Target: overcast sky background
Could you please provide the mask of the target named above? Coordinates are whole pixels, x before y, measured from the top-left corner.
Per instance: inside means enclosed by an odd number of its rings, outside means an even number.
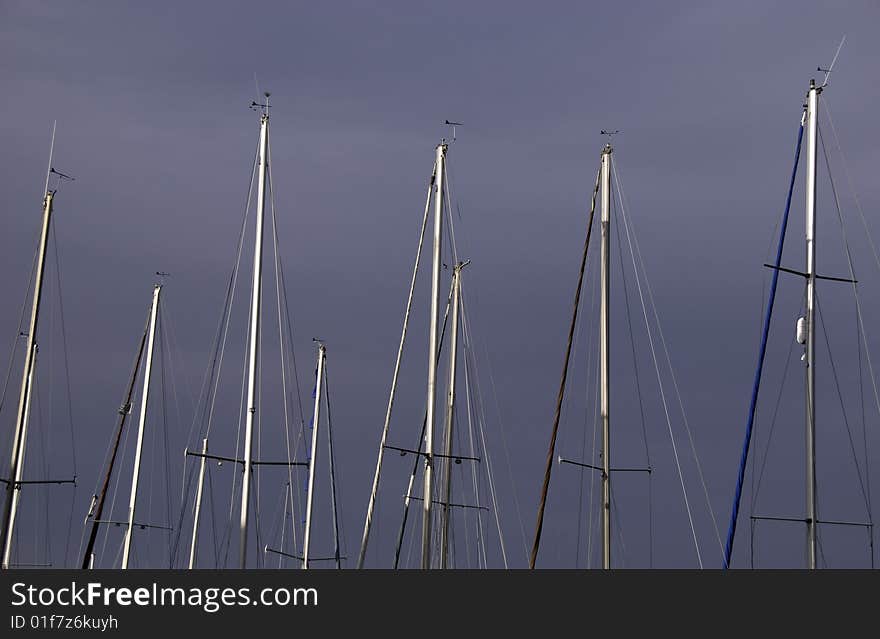
[[[853,193],[872,231],[878,228],[880,129],[876,119],[879,8],[874,2],[464,3],[74,3],[4,0],[0,4],[0,192],[3,198],[3,232],[0,236],[0,356],[8,362],[36,239],[52,122],[58,120],[54,167],[77,178],[56,195],[54,222],[61,267],[78,485],[31,489],[49,500],[53,565],[78,563],[75,554],[158,270],[170,273],[162,300],[174,333],[183,417],[170,419],[171,495],[179,500],[183,447],[200,445],[190,433],[191,405],[206,368],[235,251],[258,129],[255,82],[272,93],[271,148],[276,211],[304,403],[313,383],[314,335],[327,340],[346,567],[355,564],[435,145],[448,134],[444,119],[464,122],[449,150],[459,249],[473,262],[464,273],[474,333],[488,356],[480,361],[501,519],[510,567],[527,565],[590,196],[604,139],[600,129],[619,129],[614,153],[722,541],[726,532],[756,355],[770,249],[785,200],[803,98],[818,65],[828,66],[844,33],[847,39],[821,103],[831,111],[843,156],[823,111],[821,125],[853,255],[865,326],[876,326],[878,271]],[[792,567],[803,566],[803,524],[757,523],[751,550],[749,514],[803,517],[803,372],[795,349],[770,446],[769,427],[803,292],[801,279],[782,276],[754,445],[768,460],[757,506],[748,488],[733,564]],[[867,523],[866,495],[880,494],[880,423],[864,357],[861,399],[852,289],[847,284],[821,283],[820,298],[853,439],[847,435],[821,335],[818,380],[820,518]],[[624,543],[615,545],[615,565],[685,567],[698,565],[632,278],[628,282],[651,450],[653,526],[648,528],[648,482],[643,474],[621,475],[615,495]],[[555,466],[539,566],[596,566],[598,533],[587,555],[590,475]],[[45,303],[39,389],[47,410],[31,441],[46,439],[50,453],[29,452],[28,477],[71,474],[70,433],[62,420],[62,362],[48,344],[59,331],[57,294]],[[620,278],[614,288],[613,465],[645,465]],[[596,254],[583,292],[582,323],[557,453],[576,460],[592,449],[588,378]],[[428,281],[423,268],[390,441],[413,448],[424,408]],[[722,556],[669,377],[664,382],[703,566],[719,567]],[[368,566],[390,567],[410,458],[388,457]],[[819,159],[819,272],[849,276],[824,161]],[[820,531],[824,566],[871,566],[868,536],[863,528],[827,526]],[[19,561],[46,561],[41,510],[24,497]],[[240,289],[231,334],[229,397],[237,411],[247,288]],[[803,162],[796,186],[784,265],[803,269]],[[19,348],[1,418],[7,454],[21,372]],[[279,477],[264,474],[263,542],[275,525]],[[216,452],[231,454],[236,419],[218,420]],[[125,457],[114,517],[124,519],[132,461]],[[315,542],[321,556],[333,550],[324,504]],[[161,565],[165,532],[149,532],[154,562]],[[100,564],[112,567],[121,532],[113,532]],[[163,460],[145,459],[162,494]],[[870,481],[860,489],[852,450],[865,472],[866,446]],[[216,483],[217,512],[229,507],[228,489]],[[242,280],[250,278],[251,239],[245,240]],[[490,566],[503,565],[492,536]],[[869,351],[880,354],[880,341],[869,335]]]

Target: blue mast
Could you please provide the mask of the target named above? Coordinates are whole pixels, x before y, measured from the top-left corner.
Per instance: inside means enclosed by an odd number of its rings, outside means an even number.
[[[800,153],[804,127],[804,121],[802,117],[798,133],[794,164],[784,212],[781,224],[777,251],[768,298],[768,302],[764,320],[762,334],[750,403],[733,504],[724,554],[724,569],[729,568],[739,509],[745,472],[756,410],[757,401],[769,333],[772,313],[774,304],[787,224]]]

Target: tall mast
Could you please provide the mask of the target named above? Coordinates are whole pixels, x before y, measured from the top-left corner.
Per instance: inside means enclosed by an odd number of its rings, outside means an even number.
[[[250,315],[247,410],[244,449],[244,471],[240,512],[240,543],[239,566],[245,569],[247,556],[248,514],[251,472],[252,468],[252,448],[254,419],[256,412],[256,379],[259,349],[263,226],[265,207],[265,192],[267,171],[268,145],[268,124],[269,120],[268,105],[269,94],[265,93],[266,100],[260,120],[260,138],[258,191],[251,307]]]
[[[814,308],[815,304],[816,260],[815,232],[816,228],[815,212],[816,200],[816,189],[818,94],[822,89],[816,87],[815,80],[811,80],[808,96],[807,121],[808,136],[807,143],[806,212],[806,319],[806,489],[807,563],[809,569],[816,569],[817,550],[816,524],[817,524],[815,457],[815,324]]]
[[[150,326],[151,311],[148,316],[141,339],[124,400],[118,411],[119,418],[112,450],[100,491],[96,498],[94,508],[90,514],[92,518],[92,524],[89,536],[81,564],[81,569],[87,569],[91,567],[93,562],[93,554],[107,493],[121,440],[122,433],[126,419],[131,412],[131,401]]]
[[[16,521],[18,506],[21,494],[20,488],[23,479],[23,474],[25,454],[25,449],[23,448],[20,456],[19,461],[13,481],[15,486],[19,487],[19,489],[13,492],[13,499],[9,522],[10,538],[13,539],[15,521]],[[31,389],[28,395],[25,407],[24,417],[22,429],[22,441],[26,441],[33,395],[33,389],[34,377],[36,369],[36,358],[39,348],[38,344],[34,344],[34,359],[29,378],[28,383]],[[8,568],[11,561],[11,542],[9,557],[4,556],[4,568]]]
[[[4,504],[2,534],[3,559],[1,566],[5,569],[9,567],[12,548],[14,521],[18,500],[14,494],[22,488],[15,478],[21,475],[26,443],[26,433],[27,411],[32,389],[31,384],[36,352],[36,331],[40,307],[47,245],[53,204],[54,192],[47,190],[44,201],[42,226],[31,315],[25,352],[25,360],[16,423],[12,445],[12,449]]]
[[[422,551],[421,569],[430,569],[431,565],[432,470],[433,464],[433,437],[434,433],[437,365],[436,358],[438,335],[438,321],[441,254],[442,208],[446,144],[441,142],[436,148],[436,165],[434,227],[433,246],[432,284],[429,340],[427,398],[425,441],[425,460],[423,504]]]
[[[404,344],[406,337],[416,280],[423,244],[424,236],[430,209],[431,197],[436,176],[436,163],[428,186],[423,218],[412,276],[398,351],[391,386],[379,448],[377,464],[368,505],[357,565],[358,570],[363,568],[378,491],[386,441],[389,430],[391,415],[401,363]],[[406,499],[409,499],[410,492],[408,490]]]
[[[448,566],[448,555],[450,510],[452,450],[453,438],[455,398],[456,367],[459,307],[460,301],[460,283],[462,264],[460,263],[455,265],[453,273],[453,290],[452,327],[450,347],[449,373],[446,408],[445,447],[443,494],[443,504],[441,538],[441,549],[440,566],[445,570]]]
[[[198,530],[203,492],[208,449],[208,438],[203,438],[202,456],[200,462],[200,466],[194,512],[194,519],[189,560],[188,565],[189,570],[195,567],[197,551]]]
[[[603,438],[602,453],[603,553],[603,569],[610,569],[611,557],[610,539],[611,535],[610,437],[609,420],[610,397],[609,386],[610,371],[609,360],[609,335],[610,323],[609,319],[610,269],[610,167],[612,147],[607,143],[602,152],[601,167],[601,309],[600,329],[601,414]]]
[[[129,563],[132,533],[133,529],[140,467],[144,432],[148,402],[155,334],[157,315],[160,297],[161,284],[155,284],[153,292],[147,353],[144,371],[144,378],[137,440],[134,463],[131,486],[127,526],[125,536],[121,569],[127,569]]]
[[[555,457],[555,449],[565,391],[569,365],[577,322],[580,299],[594,219],[596,200],[600,186],[601,166],[596,176],[595,185],[592,192],[590,208],[574,300],[572,313],[564,359],[564,363],[555,408],[549,446],[545,464],[545,471],[540,495],[536,527],[529,562],[529,569],[535,569],[538,554],[551,475]]]
[[[393,565],[394,570],[399,567],[401,550],[407,525],[410,506],[412,499],[420,499],[413,494],[413,488],[421,459],[415,455],[404,498],[403,514],[398,532],[398,537],[395,549],[395,555]],[[450,289],[444,311],[442,326],[438,340],[438,349],[436,359],[438,366],[452,299],[452,282],[450,282]],[[421,448],[424,444],[427,416],[427,405],[418,439],[419,456],[421,454]]]
[[[326,348],[323,343],[319,344],[316,375],[316,385],[313,417],[312,424],[311,455],[309,461],[309,473],[305,527],[303,545],[303,553],[302,568],[306,570],[309,566],[309,550],[310,546],[315,474],[319,427],[321,394],[324,366],[326,355]]]

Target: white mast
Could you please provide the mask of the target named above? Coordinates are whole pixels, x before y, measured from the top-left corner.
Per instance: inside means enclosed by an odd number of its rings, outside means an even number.
[[[445,446],[443,501],[440,566],[445,570],[448,566],[448,554],[450,511],[452,452],[454,420],[456,369],[458,326],[460,295],[460,278],[463,265],[459,263],[453,269],[453,282],[452,330],[450,344],[449,374],[447,394],[446,411]]]
[[[309,462],[309,473],[305,528],[304,535],[302,569],[309,569],[309,551],[311,535],[311,526],[314,491],[314,485],[319,425],[321,393],[324,364],[326,356],[326,347],[320,342],[318,352],[316,379],[316,386],[312,426],[311,455]]]
[[[122,550],[122,569],[128,568],[128,560],[131,553],[131,533],[134,526],[134,511],[137,500],[137,485],[141,467],[141,453],[144,442],[144,426],[147,420],[147,399],[150,393],[150,376],[153,365],[153,347],[156,335],[156,316],[159,310],[159,294],[162,289],[161,283],[153,287],[153,303],[150,309],[150,337],[147,347],[147,360],[144,366],[144,388],[141,397],[141,413],[138,422],[138,433],[137,446],[134,453],[134,468],[131,475],[131,492],[128,499],[128,525],[125,530],[125,544]]]
[[[248,525],[248,514],[252,458],[253,427],[256,410],[256,382],[259,342],[263,230],[268,150],[268,102],[269,94],[265,93],[266,101],[260,121],[260,138],[258,191],[251,307],[250,316],[247,411],[244,447],[244,474],[242,484],[242,495],[240,511],[240,545],[239,564],[240,568],[246,568]]]
[[[150,321],[150,329],[147,354],[144,371],[144,378],[137,440],[131,486],[127,526],[125,536],[121,569],[127,569],[129,562],[132,533],[134,522],[139,473],[142,451],[143,439],[147,410],[156,324],[161,288],[161,284],[156,284],[153,291]]]
[[[199,523],[204,481],[208,449],[208,439],[204,437],[203,441],[202,456],[200,462],[200,466],[195,507],[194,512],[194,520],[191,545],[188,568],[193,569],[195,565],[197,544],[198,529]]]
[[[385,448],[389,427],[403,351],[409,320],[416,280],[430,207],[432,190],[436,177],[436,163],[430,179],[417,251],[406,308],[397,357],[395,365],[382,433],[380,441],[377,464],[371,491],[357,564],[358,569],[363,568],[376,501]],[[406,499],[409,500],[410,490],[408,490]]]
[[[26,448],[23,446],[14,478],[16,488],[13,492],[12,503],[9,520],[9,539],[13,539],[15,521],[17,517],[17,511],[21,493],[20,489],[23,478],[23,473]],[[22,442],[26,442],[27,438],[27,432],[30,416],[30,410],[32,401],[34,377],[36,369],[36,357],[38,350],[38,344],[34,344],[33,362],[28,383],[30,389],[26,401],[22,431]],[[11,560],[11,551],[12,543],[9,544],[10,551],[8,554],[4,553],[4,568],[8,568]]]
[[[429,339],[427,399],[425,440],[425,460],[423,504],[422,551],[421,569],[430,569],[431,565],[432,468],[433,464],[433,441],[435,413],[437,363],[436,358],[438,335],[438,315],[441,260],[442,201],[444,178],[446,143],[441,143],[436,148],[436,160],[435,201],[433,246],[432,284]]]
[[[816,569],[817,551],[816,526],[817,522],[815,460],[815,378],[814,367],[815,345],[815,323],[814,308],[815,304],[816,260],[815,232],[816,176],[818,103],[818,94],[821,89],[816,87],[815,80],[811,80],[808,96],[807,123],[808,136],[807,143],[806,208],[806,322],[806,508],[807,538],[807,563],[809,569]]]
[[[47,190],[45,194],[42,227],[31,315],[26,344],[24,369],[22,379],[17,418],[12,445],[12,450],[3,516],[2,536],[3,557],[2,566],[5,570],[9,566],[12,549],[14,521],[18,500],[15,495],[21,489],[20,480],[26,443],[26,427],[28,407],[32,388],[31,384],[36,352],[36,332],[40,306],[47,245],[53,204],[54,192]]]
[[[611,535],[610,436],[609,421],[610,398],[609,385],[610,372],[609,359],[609,333],[610,323],[609,319],[610,269],[610,167],[612,147],[607,143],[602,152],[601,163],[601,308],[600,330],[601,414],[603,436],[602,455],[603,551],[603,569],[610,569],[611,557],[610,539]]]

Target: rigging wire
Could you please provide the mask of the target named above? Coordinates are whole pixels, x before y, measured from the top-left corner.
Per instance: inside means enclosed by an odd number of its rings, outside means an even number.
[[[820,143],[826,163],[838,218],[841,228],[842,239],[848,266],[857,313],[858,321],[867,344],[867,331],[865,330],[860,301],[856,284],[856,279],[850,247],[847,237],[845,224],[843,220],[841,207],[835,184],[831,173],[827,150],[823,141],[821,128],[817,127]],[[880,395],[878,391],[869,349],[866,348],[865,352],[875,397],[878,413],[880,413]]]
[[[592,423],[593,427],[590,454],[590,460],[596,460],[596,442],[599,414],[599,377],[600,363],[597,356],[598,350],[595,344],[595,333],[587,330],[587,342],[586,393],[594,389],[592,405],[587,399],[584,404],[584,419],[581,443],[581,459],[586,459],[586,436],[590,415],[590,407],[593,407]],[[593,538],[593,525],[595,489],[595,473],[591,472],[590,477],[587,535],[587,551],[586,555],[587,567],[591,565],[591,558]],[[579,478],[578,491],[578,519],[575,567],[579,565],[580,555],[581,531],[583,516],[583,501],[584,467],[578,467]],[[587,284],[587,288],[591,291],[590,312],[586,317],[594,317],[599,288],[591,279]],[[585,321],[578,322],[572,349],[571,359],[577,361],[581,331]],[[588,279],[594,272],[594,253],[588,253],[585,270]],[[560,447],[565,450],[566,446],[565,431],[563,431],[563,440]]]
[[[558,427],[568,370],[568,366],[573,336],[577,320],[577,316],[590,238],[592,231],[596,200],[600,183],[600,169],[597,173],[595,186],[592,193],[590,211],[577,285],[575,291],[572,320],[570,325],[562,376],[556,406],[548,453],[545,466],[545,471],[540,500],[534,541],[529,561],[529,567],[534,569],[540,542],[540,538],[549,483],[553,464]]]
[[[57,307],[60,323],[60,328],[65,386],[64,385],[66,415],[70,438],[70,452],[72,460],[73,493],[70,499],[70,509],[62,562],[66,562],[70,551],[71,534],[73,527],[73,505],[76,501],[77,489],[76,479],[77,475],[76,440],[74,432],[74,424],[70,384],[69,352],[66,335],[67,334],[64,310],[62,281],[61,276],[61,264],[55,225],[51,225],[52,243],[55,261]],[[54,327],[55,308],[53,307],[52,318]],[[43,470],[48,477],[48,466]],[[49,497],[47,493],[46,502],[47,510]],[[50,423],[54,422],[50,412]],[[50,401],[50,411],[54,403]],[[54,329],[51,334],[55,335],[56,331]]]
[[[620,562],[621,568],[627,568],[626,559],[627,553],[623,533],[620,515],[616,500],[613,492],[611,493],[612,515],[613,520],[616,520],[616,524],[615,528],[617,533],[620,551]]]
[[[10,356],[2,392],[0,395],[0,412],[5,402],[8,386],[11,376],[15,353],[17,349],[17,345],[21,340],[20,338],[24,336],[24,317],[27,306],[31,285],[34,279],[34,275],[39,252],[39,247],[37,246],[34,251],[30,273],[27,280],[21,306],[17,327],[17,331],[12,343],[10,350]],[[35,240],[34,244],[38,244]]]
[[[839,199],[835,183],[832,175],[826,146],[823,139],[821,127],[817,127],[820,142],[825,160],[837,214],[841,229],[841,236],[847,259],[847,263],[852,282],[851,283],[856,309],[858,324],[865,339],[865,353],[870,377],[879,415],[880,413],[880,396],[877,389],[876,378],[874,374],[870,353],[867,347],[867,333],[864,326],[853,263]],[[869,517],[871,516],[870,507],[870,501],[868,501]]]
[[[281,373],[285,444],[288,462],[296,461],[296,444],[291,454],[290,433],[290,419],[288,402],[286,352],[284,338],[284,324],[282,320],[282,308],[288,310],[288,320],[289,318],[289,311],[287,303],[286,289],[284,293],[284,303],[282,307],[282,282],[275,202],[271,170],[272,165],[271,156],[271,145],[267,151],[269,157],[268,164],[268,182],[270,194],[270,203],[272,223],[273,253],[273,260],[275,268],[275,281],[278,330],[280,349]],[[293,486],[293,466],[287,465],[288,484]],[[294,548],[297,544],[295,525],[292,529]],[[299,400],[299,388],[297,379],[297,397]],[[291,492],[291,507],[293,508],[293,497]],[[302,438],[302,429],[299,434]],[[302,410],[300,403],[300,414]]]
[[[459,482],[452,482],[449,498],[450,503],[454,503],[454,492],[458,486],[459,503],[466,503],[466,485],[464,481],[463,470],[459,464],[456,470],[454,462],[447,458],[446,463],[450,468],[450,475],[457,474],[459,478]],[[450,506],[449,516],[450,520],[449,527],[450,549],[448,565],[454,568],[458,566],[457,560],[458,556],[457,540],[454,517],[458,518],[454,508]],[[466,568],[473,568],[469,529],[469,509],[465,508],[461,511],[462,529],[462,536],[465,547],[465,554],[464,559]],[[456,450],[464,450],[461,432],[462,428],[456,428],[454,432],[455,440],[454,445]],[[453,408],[455,424],[461,424],[459,418],[461,411],[457,401]],[[479,548],[475,547],[475,551],[479,560]],[[474,503],[478,499],[475,494]],[[466,368],[463,361],[462,369]]]
[[[617,239],[619,264],[621,275],[625,305],[627,324],[631,349],[633,370],[639,407],[640,423],[648,472],[648,530],[649,552],[649,566],[653,566],[653,510],[651,484],[653,480],[651,469],[651,458],[649,450],[645,412],[637,359],[628,290],[626,272],[623,261],[623,252],[620,231],[618,227],[616,234]]]
[[[494,371],[488,349],[487,342],[482,340],[482,349],[488,370],[489,384],[492,391],[493,403],[498,420],[508,479],[511,487],[515,487],[514,477],[507,440],[508,439],[497,394]],[[525,530],[520,503],[517,491],[511,490],[518,522],[523,550],[528,559],[528,550]],[[447,176],[446,182],[448,207],[454,201],[460,220],[461,214],[458,200],[453,200],[451,186],[453,180],[451,166],[447,158],[446,166]],[[473,297],[476,314],[480,314],[480,305],[479,296],[475,293]],[[448,215],[452,237],[455,238],[453,215]],[[464,300],[464,293],[462,292],[462,303]],[[464,235],[465,243],[468,235]]]
[[[178,344],[170,311],[166,311],[166,305],[160,305],[159,309],[160,319],[160,329],[162,333],[162,343],[167,350],[167,363],[171,392],[178,426],[185,424],[180,405],[180,394],[178,390],[178,377],[175,373],[174,360],[174,353],[183,353]],[[178,530],[183,524],[182,520],[175,525],[171,510],[166,513],[167,519],[167,526],[171,529],[168,536],[169,550],[169,567],[173,568],[177,558],[178,541],[182,532]],[[195,418],[195,406],[193,402],[192,388],[187,374],[181,373],[189,406]],[[168,504],[173,504],[170,493],[171,487],[171,474],[166,474],[166,488]],[[186,511],[186,502],[181,494],[180,511]],[[166,466],[170,458],[170,447],[166,446]],[[186,479],[183,472],[181,476],[182,487]],[[165,410],[164,399],[163,395],[163,410]],[[163,358],[163,367],[166,366]],[[166,372],[163,368],[163,377]]]
[[[465,390],[465,401],[470,455],[475,458],[479,456],[479,448],[475,441],[474,418],[480,419],[474,404],[475,400],[471,379],[474,374],[475,365],[473,349],[466,331],[463,331],[464,376]],[[471,463],[471,478],[475,504],[476,508],[474,520],[476,536],[476,545],[475,552],[478,567],[488,567],[485,536],[482,518],[482,503],[476,463]],[[464,479],[462,479],[462,503],[465,503],[464,490]],[[465,509],[464,515],[467,531],[467,509]],[[468,546],[468,559],[471,553]],[[487,454],[484,449],[483,456]],[[452,461],[447,459],[447,463]]]
[[[231,544],[232,527],[234,523],[234,517],[236,497],[236,487],[238,474],[237,469],[233,466],[231,480],[230,499],[225,532],[223,540],[225,547],[223,565],[227,565],[229,552]],[[241,434],[242,424],[245,408],[245,394],[247,378],[247,357],[242,361],[241,385],[239,403],[239,412],[237,422],[234,458],[240,459],[240,449],[243,445]],[[255,347],[250,342],[249,335],[245,334],[243,352],[247,353],[249,348]],[[250,288],[250,298],[252,303],[254,292],[253,287],[251,283]]]
[[[836,367],[826,326],[823,320],[819,300],[818,292],[816,292],[816,305],[819,322],[822,327],[834,382],[841,409],[844,424],[848,437],[848,439],[855,464],[855,468],[861,492],[865,502],[866,512],[870,520],[871,508],[865,486],[865,480],[863,479],[847,414]]]
[[[282,298],[284,302],[286,324],[291,346],[290,350],[291,358],[290,358],[293,368],[292,375],[296,389],[296,396],[298,404],[300,417],[300,428],[298,438],[294,445],[293,462],[298,458],[298,447],[301,443],[305,451],[305,428],[304,415],[301,396],[301,387],[296,359],[295,350],[292,345],[296,343],[296,339],[290,313],[284,268],[282,256],[279,251],[278,256],[281,284]],[[296,492],[291,489],[291,518],[296,509]],[[300,512],[304,506],[299,502]]]
[[[576,327],[569,360],[578,362],[582,339],[587,341],[586,351],[587,355],[586,379],[586,389],[588,390],[594,386],[590,381],[590,375],[593,370],[593,357],[596,350],[594,344],[594,333],[589,330],[590,324],[580,321]],[[578,490],[578,504],[575,563],[576,568],[580,559],[581,529],[583,513],[583,498],[584,468],[578,468],[579,477]],[[586,434],[589,421],[590,405],[589,401],[585,401],[584,406],[583,427],[581,431],[581,449],[580,458],[584,460],[586,453]],[[589,280],[585,286],[591,292],[590,303],[590,312],[587,317],[594,316],[597,293],[597,287],[591,286]],[[561,428],[561,439],[556,446],[563,451],[569,449],[568,428]],[[585,268],[585,273],[588,279],[593,272],[594,253],[588,253]],[[564,402],[560,409],[560,423],[564,425],[568,422],[567,408],[568,403]],[[591,492],[589,512],[592,518],[592,492]],[[582,338],[584,324],[587,324],[586,337]],[[590,491],[593,491],[593,478],[591,474]],[[591,454],[595,455],[595,437]]]
[[[253,184],[259,156],[258,144],[254,154],[244,210],[237,243],[237,252],[227,286],[220,318],[218,322],[209,364],[202,381],[199,404],[203,394],[205,399],[201,414],[202,428],[198,429],[200,435],[204,429],[204,437],[208,438],[211,430],[223,359],[226,347],[231,309],[234,298],[247,220],[249,216],[250,206],[253,193]],[[191,466],[181,487],[180,510],[174,548],[175,558],[179,550],[180,538],[183,528],[182,524],[186,513],[186,502],[185,495],[189,490],[195,474],[194,467]],[[195,410],[186,441],[193,442],[193,433],[196,425],[199,421],[199,411]],[[213,380],[213,390],[210,389]]]
[[[162,431],[164,447],[164,461],[165,473],[164,477],[166,508],[166,525],[171,528],[172,520],[171,476],[170,465],[171,449],[169,441],[168,430],[166,375],[166,365],[168,368],[170,377],[171,363],[171,354],[165,320],[166,315],[163,304],[160,308],[160,320],[159,324],[160,338],[160,363],[162,395]],[[168,569],[173,568],[173,536],[168,533]],[[177,397],[173,376],[171,382],[172,393]]]
[[[595,387],[596,393],[593,404],[594,408],[592,449],[591,447],[591,459],[595,459],[595,444],[598,415],[598,377],[599,373],[598,358],[596,362],[596,377],[592,385],[589,380],[590,372],[594,370],[592,362],[597,351],[591,338],[595,336],[591,332],[587,338],[587,379],[586,390]],[[575,560],[575,567],[579,566],[581,543],[581,531],[583,520],[583,492],[585,477],[583,467],[578,467],[579,478],[578,489],[577,537]],[[589,419],[589,402],[585,402],[584,409],[584,424],[581,430],[581,459],[586,459],[586,440],[587,426]],[[595,474],[590,472],[590,502],[588,513],[592,523]],[[598,286],[589,287],[592,291],[589,317],[594,317]],[[573,356],[577,361],[577,347],[583,322],[579,322],[573,349]],[[589,549],[592,545],[591,522],[588,526],[588,544],[587,561],[590,562]],[[587,263],[587,273],[593,273],[590,262],[593,255],[589,253]],[[563,451],[565,442],[563,441]]]
[[[212,547],[214,556],[214,568],[220,568],[220,545],[218,544],[216,514],[215,493],[213,485],[213,468],[209,465],[207,468],[209,499],[211,518],[212,541],[213,541]]]
[[[464,344],[465,402],[468,429],[469,449],[471,457],[477,457],[474,439],[474,410],[470,379],[471,360],[473,354],[470,346],[465,339]],[[478,549],[482,547],[482,557],[477,551],[477,560],[478,568],[481,564],[484,568],[488,566],[481,513],[479,509],[481,505],[480,493],[478,485],[476,464],[471,464],[472,483],[475,497],[475,503],[478,509],[476,513],[475,521],[477,536],[479,542]]]
[[[481,513],[481,504],[480,493],[478,485],[476,464],[471,464],[472,485],[475,497],[475,504],[477,508],[475,519],[475,525],[477,540],[477,567],[488,568]],[[477,457],[474,439],[472,395],[470,385],[470,360],[472,353],[469,346],[465,341],[464,345],[464,370],[465,392],[465,402],[468,430],[469,452],[471,457]]]
[[[777,421],[778,414],[793,353],[794,354],[796,341],[792,340],[790,345],[785,367],[783,372],[779,390],[774,408],[766,443],[765,452],[756,474],[758,479],[753,483],[752,497],[751,501],[752,505],[752,512],[754,512],[757,502],[758,495],[766,467],[773,435]]]
[[[193,387],[189,376],[186,372],[182,362],[179,362],[180,375],[175,372],[175,353],[181,358],[183,352],[180,347],[171,313],[163,304],[159,309],[161,320],[160,326],[163,333],[163,342],[167,349],[167,364],[174,409],[178,426],[182,426],[186,423],[181,408],[181,393],[178,389],[180,384],[177,380],[182,379],[183,391],[186,396],[187,409],[191,412],[193,421],[197,418],[197,407],[194,400]],[[173,568],[177,561],[178,544],[182,534],[183,520],[175,522],[172,514],[175,508],[166,512],[168,530],[169,560],[169,568]],[[172,477],[169,473],[166,477],[168,504],[174,504],[170,494]],[[186,477],[186,464],[187,460],[185,454],[184,465],[181,469],[181,487],[185,487]],[[182,494],[178,512],[187,512],[187,503]],[[165,450],[166,462],[171,458],[169,447]],[[193,504],[193,515],[195,510],[195,504]]]
[[[862,430],[862,440],[863,450],[865,454],[864,461],[866,478],[867,500],[869,504],[871,503],[870,480],[870,471],[868,449],[867,430],[866,407],[864,388],[864,381],[861,345],[862,347],[862,336],[859,328],[857,314],[856,317],[856,327],[859,381],[859,401]],[[871,545],[871,567],[874,568],[873,543],[873,524],[869,532],[869,538]]]
[[[284,492],[278,498],[270,520],[275,522],[268,532],[267,539],[272,540],[276,539],[280,531],[280,543],[279,550],[284,551],[284,540],[285,522],[287,514],[286,506],[287,504],[287,492],[288,488],[286,487]],[[283,555],[278,554],[279,568],[281,568]],[[268,551],[264,548],[261,548],[261,553],[264,554]],[[279,521],[278,515],[280,511],[282,515]]]
[[[487,443],[484,425],[486,421],[485,411],[482,398],[482,393],[478,376],[474,376],[474,383],[475,395],[479,409],[477,422],[486,463],[486,471],[488,483],[499,540],[502,558],[505,569],[509,567],[500,520],[498,500],[492,468],[492,462]],[[472,329],[469,314],[466,310],[467,306],[464,299],[464,287],[462,283],[461,290],[462,298],[460,302],[462,309],[462,328],[467,340],[472,343]]]
[[[712,507],[705,478],[696,448],[686,411],[683,402],[667,344],[658,313],[652,290],[643,259],[637,237],[632,229],[633,241],[642,271],[655,321],[668,368],[686,432],[704,495],[707,509],[710,515],[721,556],[724,557],[724,548],[714,511]],[[626,199],[623,193],[623,187],[619,180],[615,163],[612,164],[619,188],[619,196],[621,203]],[[630,222],[628,216],[624,214],[628,231],[628,239]]]
[[[630,231],[628,219],[622,199],[622,188],[616,167],[616,162],[612,162],[612,169],[614,173],[614,179],[618,186],[616,192],[620,206],[621,219],[623,220],[633,264],[634,271],[636,275],[636,282],[642,308],[651,351],[666,419],[669,434],[683,495],[685,505],[699,565],[702,570],[703,567],[702,558],[692,516],[690,504],[685,485],[677,448],[672,429],[672,425],[655,348],[641,285],[641,281],[636,263],[636,253],[633,248],[633,242]],[[647,280],[647,272],[643,273],[651,302],[653,307],[653,296]],[[654,305],[654,315],[658,325],[658,331],[662,339],[662,330],[659,325],[659,319]],[[720,537],[716,524],[715,529],[720,544]],[[639,251],[639,259],[641,262],[641,255]],[[684,424],[688,425],[685,417]],[[663,342],[665,349],[665,338]],[[677,394],[677,385],[675,387]]]
[[[333,514],[334,538],[334,555],[337,566],[337,568],[341,568],[340,535],[340,530],[338,514],[338,505],[340,502],[337,492],[336,471],[336,467],[333,449],[331,408],[329,384],[329,377],[327,367],[326,357],[325,355],[324,370],[324,381],[325,401],[327,412],[327,432],[329,469],[329,477],[331,492],[331,506]]]
[[[409,508],[412,495],[412,490],[419,468],[425,464],[419,464],[422,447],[425,442],[425,436],[427,419],[426,414],[423,420],[421,430],[416,448],[419,452],[415,457],[404,499],[404,506],[402,519],[398,534],[398,539],[395,550],[395,555],[393,567],[397,569],[399,562],[399,558],[402,546],[404,536],[407,525]],[[439,362],[439,360],[445,335],[449,313],[452,301],[452,287],[450,287],[450,291],[447,299],[442,326],[438,340],[437,351],[435,362]],[[409,553],[411,556],[412,546],[412,538]],[[409,562],[409,555],[407,558],[407,565]]]
[[[167,330],[166,335],[168,339],[169,351],[169,374],[171,377],[171,386],[174,391],[174,400],[179,423],[184,424],[180,407],[180,402],[179,395],[176,389],[179,385],[177,381],[178,377],[175,371],[173,353],[183,354],[183,350],[180,346],[180,342],[177,338],[177,332],[174,327],[173,318],[170,311],[166,311],[164,305],[159,309],[163,315]],[[195,415],[196,407],[193,401],[194,397],[193,388],[190,377],[185,372],[185,367],[181,365],[182,370],[180,376],[183,382],[185,394],[189,404],[189,410]]]
[[[712,521],[713,527],[722,557],[724,556],[724,549],[714,511],[712,507],[702,467],[696,449],[695,444],[681,395],[665,337],[659,317],[651,286],[638,240],[633,227],[632,232],[632,242],[635,246],[635,251],[640,264],[658,332],[675,393],[679,406],[690,446],[706,502],[706,506]],[[631,223],[628,216],[623,209],[623,204],[626,198],[617,170],[615,161],[612,166],[618,187],[618,198],[620,202],[629,241]]]
[[[508,569],[508,561],[501,527],[496,490],[492,470],[491,459],[487,445],[484,427],[486,420],[479,383],[479,376],[475,376],[475,389],[479,404],[478,422],[486,465],[487,478],[495,517],[504,567]],[[450,184],[451,180],[449,174],[444,182],[446,190],[446,199],[445,214],[449,223],[450,231],[448,237],[455,264],[459,263],[454,217],[451,212],[451,206],[453,201]],[[461,313],[461,323],[465,341],[469,344],[473,342],[470,314],[465,312],[465,295],[463,282],[459,287]],[[506,452],[507,446],[499,409],[498,413],[501,430],[503,446]],[[514,487],[512,473],[510,473],[511,486]],[[491,362],[489,366],[490,379],[492,377]],[[513,491],[515,497],[517,491]],[[522,520],[520,524],[522,529]]]
[[[287,526],[287,522],[289,518],[288,506],[289,502],[289,494],[292,488],[289,482],[285,486],[283,498],[284,507],[283,518],[281,522],[280,531],[281,536],[279,549],[283,552],[285,552],[285,535]],[[278,559],[278,568],[281,569],[283,567],[284,555],[279,554]],[[296,547],[294,543],[294,548]]]
[[[830,105],[826,96],[823,101],[828,120],[833,134],[849,184],[854,201],[865,231],[865,235],[870,245],[876,264],[880,270],[880,257],[866,218],[862,206],[855,188],[851,173],[848,167],[831,113]]]

